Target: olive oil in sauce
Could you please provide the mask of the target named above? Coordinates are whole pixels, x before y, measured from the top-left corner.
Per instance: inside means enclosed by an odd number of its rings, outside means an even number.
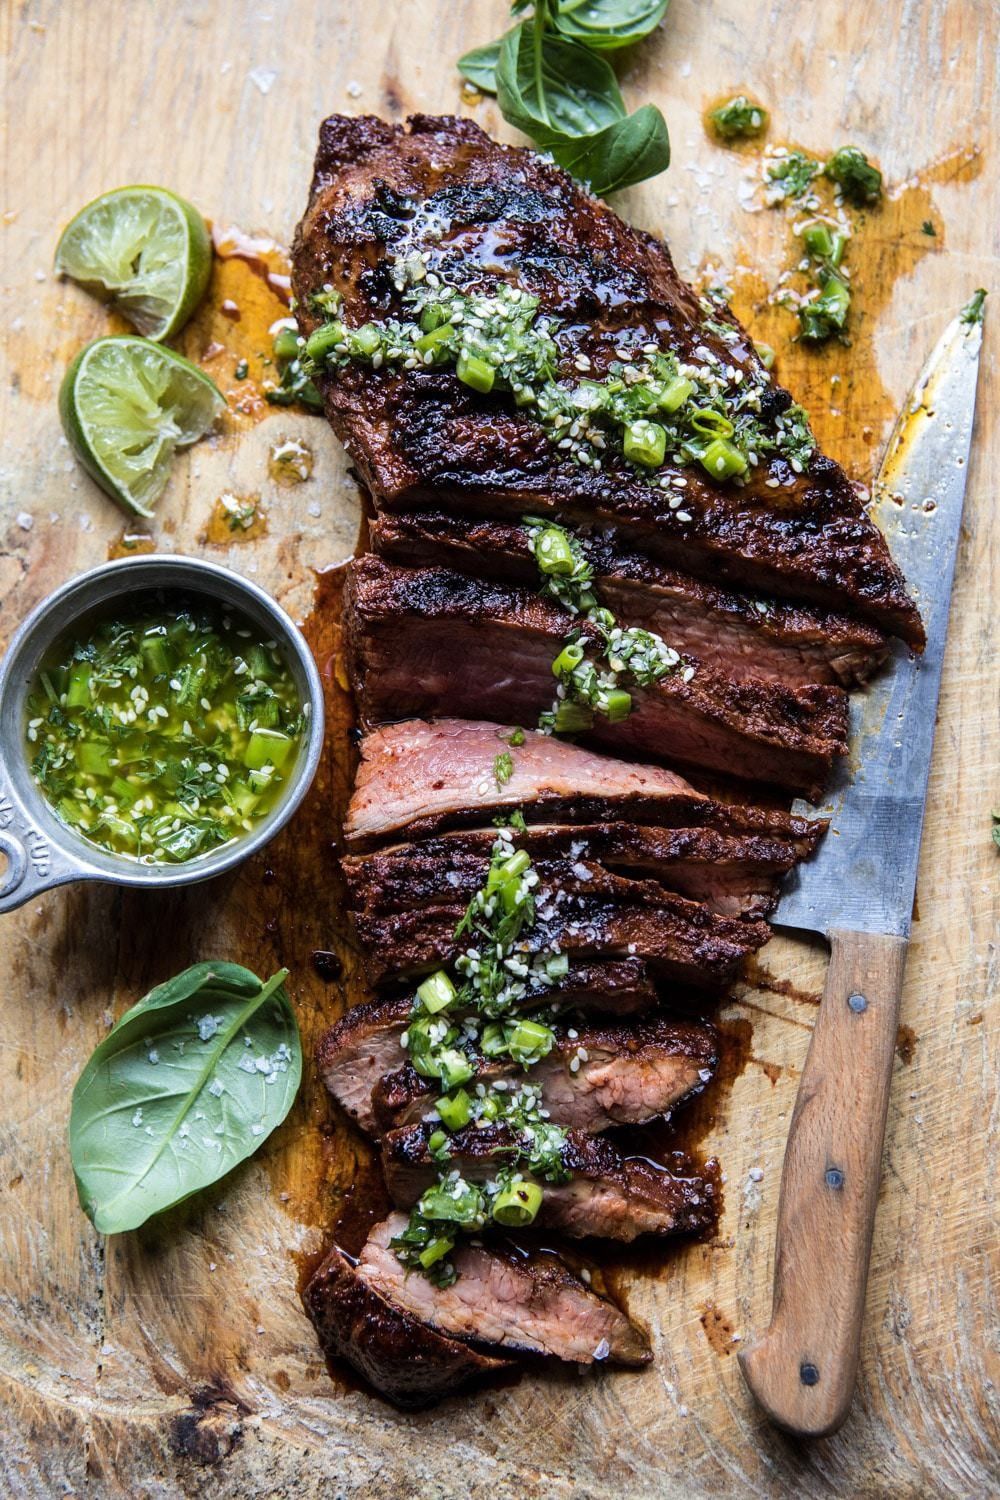
[[[84,839],[110,853],[147,864],[173,864],[200,857],[251,833],[280,801],[298,754],[307,713],[277,644],[241,614],[205,599],[145,594],[129,606],[95,617],[58,641],[45,656],[28,697],[25,730],[27,752],[33,777],[60,820]]]

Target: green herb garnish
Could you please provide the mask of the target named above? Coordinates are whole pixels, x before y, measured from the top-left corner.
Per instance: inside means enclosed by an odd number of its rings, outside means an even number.
[[[976,290],[972,297],[962,310],[960,314],[961,321],[965,324],[970,325],[982,324],[984,317],[984,305],[987,294],[986,290],[981,288]]]
[[[797,150],[769,160],[766,169],[767,180],[772,186],[772,195],[775,201],[786,199],[799,200],[807,194],[815,178],[821,169],[821,163]]]
[[[265,983],[245,967],[223,962],[203,962],[156,987],[124,1015],[91,1056],[73,1091],[70,1120],[70,1148],[81,1206],[100,1233],[126,1232],[217,1180],[255,1152],[288,1113],[300,1084],[302,1062],[299,1032],[284,986],[284,968]]]
[[[838,185],[849,202],[858,207],[866,206],[878,201],[882,195],[882,174],[868,159],[864,152],[854,146],[845,146],[836,151],[824,167],[825,175]]]
[[[710,111],[709,119],[716,134],[725,140],[758,137],[766,131],[768,124],[768,111],[744,95],[737,95]]]
[[[670,150],[667,128],[661,112],[649,103],[628,114],[613,70],[603,55],[640,40],[654,30],[666,12],[668,0],[535,0],[533,14],[496,41],[466,54],[458,62],[459,71],[478,89],[496,95],[503,117],[553,156],[558,163],[602,195],[654,176],[669,166]],[[517,14],[529,9],[528,0],[514,0],[512,11]]]
[[[509,752],[503,752],[495,757],[493,770],[494,778],[498,790],[507,784],[513,776],[514,766],[513,759]]]

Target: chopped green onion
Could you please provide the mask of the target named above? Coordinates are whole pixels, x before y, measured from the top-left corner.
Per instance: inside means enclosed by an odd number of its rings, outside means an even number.
[[[370,358],[376,354],[382,347],[382,334],[378,325],[372,322],[368,322],[355,329],[349,330],[347,335],[348,345],[351,353]]]
[[[300,350],[298,333],[295,329],[287,327],[281,329],[274,338],[273,351],[276,358],[280,360],[292,360],[298,357]]]
[[[610,722],[619,722],[630,716],[632,703],[631,693],[621,689],[610,689],[603,700],[602,710]]]
[[[437,1054],[438,1073],[444,1088],[450,1090],[466,1082],[474,1076],[474,1070],[464,1053],[456,1048],[445,1048]]]
[[[654,468],[663,463],[666,445],[666,432],[663,427],[646,419],[641,418],[625,427],[623,439],[623,450],[626,458],[645,467]]]
[[[455,374],[462,382],[481,393],[489,393],[492,389],[495,381],[496,373],[494,366],[487,361],[463,348],[458,357]]]
[[[681,377],[675,377],[665,386],[656,398],[656,405],[665,413],[673,415],[695,391],[694,383],[688,379]]]
[[[710,408],[702,408],[692,412],[690,416],[691,425],[699,435],[710,438],[728,438],[732,436],[734,430],[733,425],[724,415]]]
[[[439,970],[430,976],[417,987],[417,994],[425,1011],[432,1015],[446,1009],[456,998],[456,989],[449,975],[443,970]]]
[[[755,342],[754,347],[758,357],[766,370],[771,370],[775,362],[776,354],[773,347],[763,342]]]
[[[418,1254],[417,1258],[421,1266],[426,1270],[447,1255],[454,1247],[455,1240],[448,1237],[438,1236],[430,1241]]]
[[[451,1131],[458,1131],[468,1124],[471,1117],[471,1100],[465,1089],[459,1088],[454,1094],[444,1095],[437,1100],[436,1108],[445,1126]]]
[[[498,1223],[507,1227],[524,1227],[534,1221],[543,1201],[543,1192],[538,1184],[530,1181],[518,1180],[497,1194],[492,1205],[493,1217]]]
[[[76,760],[78,768],[84,773],[98,776],[111,774],[108,745],[91,741],[80,741],[76,747]]]
[[[570,674],[583,660],[585,653],[585,647],[583,641],[575,641],[567,644],[554,660],[552,666],[553,675],[557,677]]]
[[[442,324],[433,328],[415,341],[414,348],[421,357],[432,356],[432,362],[439,354],[447,358],[454,331],[450,324]]]
[[[550,1053],[555,1041],[555,1034],[551,1028],[542,1024],[525,1019],[519,1019],[510,1029],[507,1039],[507,1049],[512,1058],[527,1067]]]
[[[586,706],[566,699],[559,702],[555,710],[553,724],[554,731],[558,734],[574,733],[583,731],[591,727],[593,720],[593,714]]]
[[[802,228],[801,234],[805,247],[813,257],[827,263],[834,268],[840,265],[846,243],[846,236],[839,230],[832,229],[826,222],[816,220]]]
[[[547,527],[535,543],[535,554],[539,569],[545,575],[567,576],[573,573],[576,563],[573,552],[565,532],[560,527]]]
[[[91,679],[91,668],[89,662],[85,661],[75,662],[70,670],[66,702],[68,708],[90,707],[92,702],[90,679]]]
[[[337,345],[345,342],[347,336],[345,327],[339,320],[320,325],[309,336],[306,342],[305,351],[308,358],[320,363]]]
[[[248,769],[260,769],[269,763],[279,770],[284,766],[294,746],[294,741],[287,735],[268,729],[258,729],[251,733],[243,760]]]
[[[746,459],[739,449],[725,438],[716,438],[706,448],[700,459],[702,465],[713,479],[726,479],[744,474],[747,470],[748,464]]]

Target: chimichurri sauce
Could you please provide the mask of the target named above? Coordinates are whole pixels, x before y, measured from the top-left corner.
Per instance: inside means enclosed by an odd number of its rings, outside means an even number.
[[[112,853],[148,864],[177,863],[200,857],[249,834],[280,800],[298,753],[307,713],[277,644],[240,613],[199,597],[146,593],[132,603],[86,621],[58,641],[45,656],[27,700],[25,735],[33,777],[60,820],[89,842]]]

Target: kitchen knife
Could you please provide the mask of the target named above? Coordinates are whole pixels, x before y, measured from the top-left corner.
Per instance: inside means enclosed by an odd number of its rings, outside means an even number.
[[[835,1431],[847,1417],[854,1391],[887,1109],[951,591],[967,475],[982,334],[983,293],[978,293],[940,339],[896,423],[876,482],[875,513],[921,612],[928,640],[919,658],[897,642],[891,660],[866,693],[854,695],[851,712],[851,756],[829,801],[830,829],[817,856],[792,875],[774,916],[776,924],[823,935],[831,946],[830,964],[789,1130],[779,1198],[772,1314],[767,1332],[741,1353],[740,1363],[749,1388],[771,1420],[796,1435],[821,1436]]]

